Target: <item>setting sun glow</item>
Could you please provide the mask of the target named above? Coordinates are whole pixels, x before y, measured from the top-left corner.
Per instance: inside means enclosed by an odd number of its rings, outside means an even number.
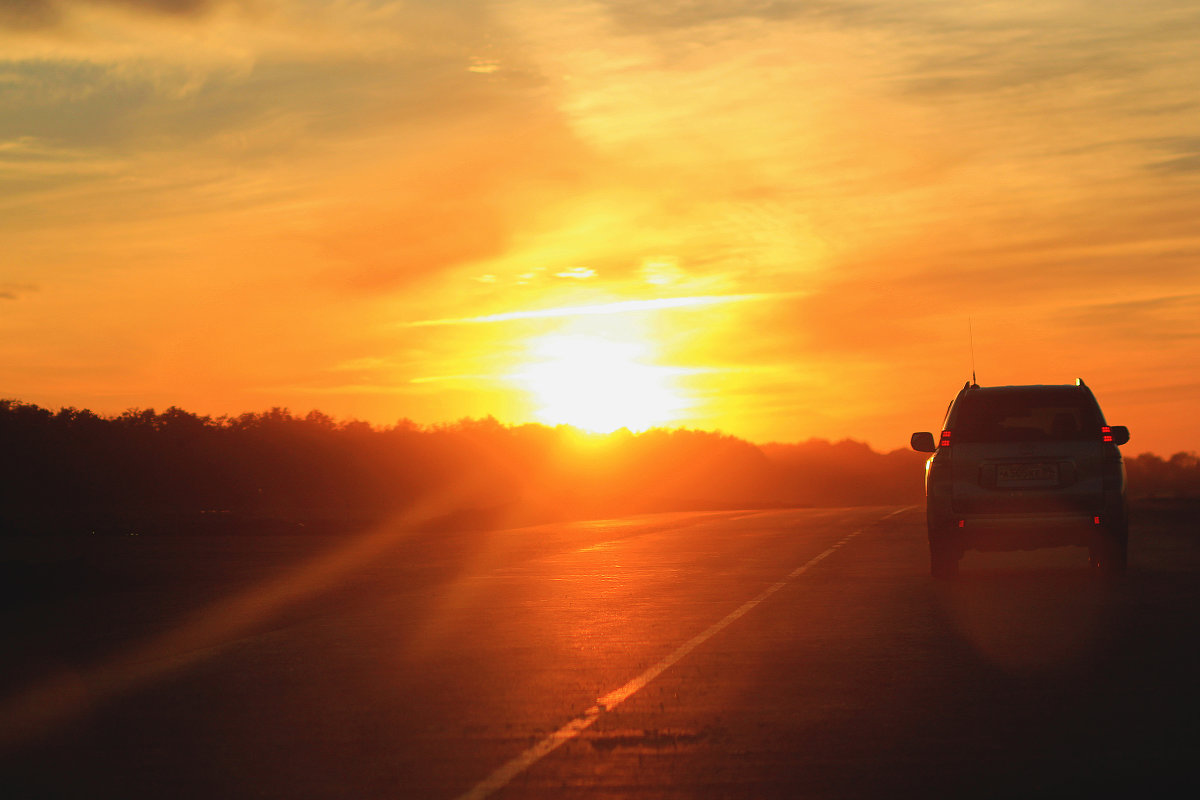
[[[552,334],[533,340],[529,345],[529,363],[512,375],[513,381],[527,390],[535,400],[537,420],[549,424],[566,424],[591,432],[603,433],[623,428],[637,431],[674,422],[688,403],[673,384],[671,368],[651,363],[651,347],[644,343],[615,340],[594,335],[572,334]]]

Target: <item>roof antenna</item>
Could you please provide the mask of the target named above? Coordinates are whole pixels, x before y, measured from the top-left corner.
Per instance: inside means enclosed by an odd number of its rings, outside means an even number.
[[[977,385],[975,365],[975,359],[973,337],[973,319],[969,314],[969,337],[971,361],[972,377],[971,381],[973,385]]]

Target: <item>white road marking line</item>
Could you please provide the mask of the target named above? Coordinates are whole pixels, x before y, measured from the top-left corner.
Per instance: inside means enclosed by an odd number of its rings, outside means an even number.
[[[494,772],[486,779],[461,796],[459,800],[478,800],[486,797],[508,784],[512,779],[558,747],[576,736],[591,725],[599,716],[602,709],[598,706],[592,706],[583,715],[572,720]]]
[[[863,529],[857,529],[818,555],[794,570],[784,579],[770,586],[753,599],[747,602],[621,687],[599,698],[595,705],[502,766],[470,790],[456,800],[482,800],[507,785],[514,778],[563,744],[579,735],[594,723],[603,711],[611,711],[685,656],[788,584],[793,579],[801,575],[861,533]],[[913,507],[906,507],[889,513],[879,520],[887,519]]]

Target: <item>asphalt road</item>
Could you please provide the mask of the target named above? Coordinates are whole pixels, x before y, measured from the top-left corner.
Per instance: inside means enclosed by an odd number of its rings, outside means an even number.
[[[1130,575],[1110,582],[1089,574],[1083,549],[967,555],[959,582],[943,586],[930,581],[920,509],[862,508],[659,515],[488,532],[406,534],[383,529],[347,545],[311,540],[200,537],[106,545],[86,561],[87,581],[8,609],[0,723],[0,794],[6,797],[220,798],[705,797],[963,797],[1172,795],[1200,788],[1195,772],[1200,736],[1200,535],[1193,516],[1134,522]]]

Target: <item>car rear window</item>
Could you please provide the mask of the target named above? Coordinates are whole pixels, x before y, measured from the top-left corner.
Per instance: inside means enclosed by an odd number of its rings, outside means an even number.
[[[1055,441],[1098,441],[1102,421],[1094,399],[1086,393],[1069,387],[1061,389],[1020,389],[970,393],[962,397],[953,426],[954,442],[977,443]]]

